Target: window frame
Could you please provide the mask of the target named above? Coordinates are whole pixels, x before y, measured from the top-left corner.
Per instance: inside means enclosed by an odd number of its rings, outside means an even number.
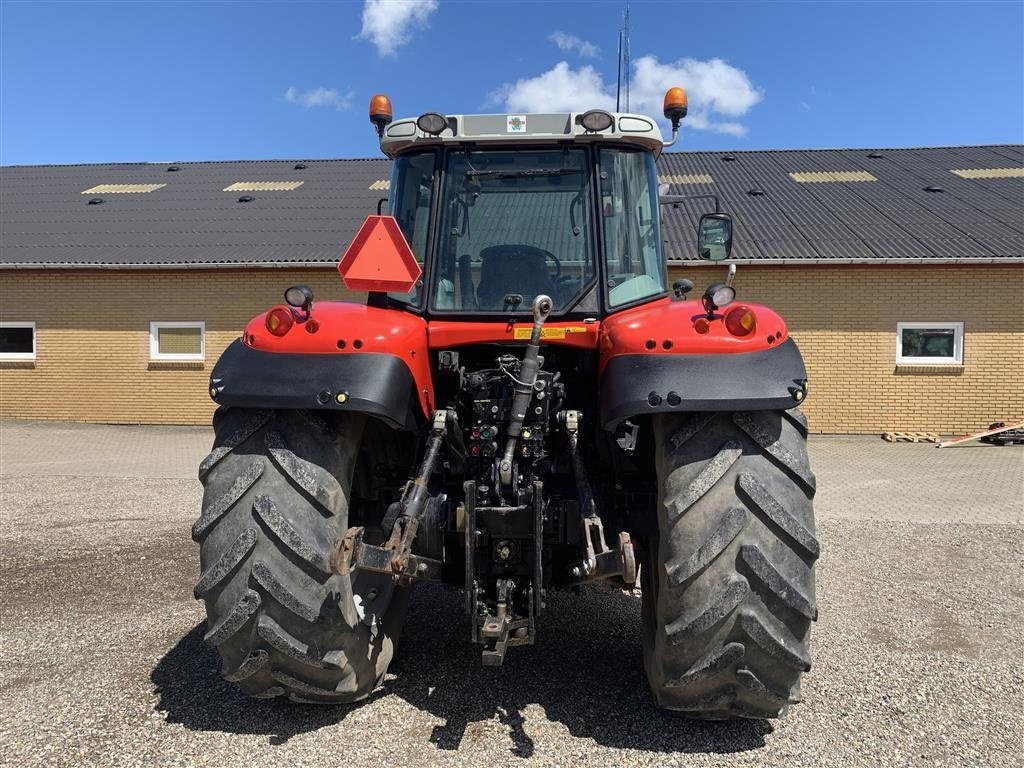
[[[437,217],[440,206],[443,181],[442,174],[444,152],[436,147],[430,147],[411,150],[394,158],[389,179],[387,210],[388,214],[396,218],[396,208],[399,203],[397,193],[398,183],[401,178],[399,160],[421,155],[433,155],[431,202],[428,211],[428,225],[419,281],[420,287],[418,300],[412,301],[402,298],[402,294],[394,292],[384,292],[386,302],[421,315],[427,306],[428,290],[428,273],[433,263],[435,251],[434,244]],[[415,256],[412,243],[407,241]]]
[[[525,304],[517,310],[451,309],[435,309],[433,305],[436,297],[436,280],[442,246],[444,210],[450,179],[449,166],[452,156],[465,154],[467,146],[453,145],[439,153],[437,170],[439,175],[439,182],[432,212],[429,268],[424,276],[428,283],[427,299],[423,307],[427,316],[433,318],[479,319],[483,321],[491,321],[501,318],[516,318],[516,322],[529,322],[531,307]],[[565,307],[552,309],[551,318],[567,319],[576,316],[585,317],[594,316],[596,309],[581,310],[580,306],[603,277],[603,252],[600,232],[594,210],[589,211],[590,260],[595,269],[589,280],[583,284],[578,294],[569,301]],[[560,151],[565,149],[582,152],[587,167],[586,176],[592,192],[586,197],[591,205],[596,205],[597,155],[587,144],[559,142],[555,144],[541,141],[536,143],[469,147],[471,153],[529,151]]]
[[[205,338],[205,321],[150,321],[150,362],[204,362],[206,349]],[[199,353],[160,353],[159,348],[159,332],[160,328],[198,328],[200,332],[201,349]]]
[[[896,364],[903,366],[963,366],[964,329],[964,321],[916,322],[898,322],[896,333]],[[903,330],[928,329],[953,329],[954,348],[952,357],[903,356]]]
[[[30,328],[32,332],[32,351],[28,353],[16,352],[0,352],[0,361],[35,361],[37,357],[38,344],[37,343],[37,327],[35,321],[0,321],[0,328]]]
[[[662,289],[658,292],[613,305],[611,301],[609,281],[609,253],[605,217],[601,214],[602,208],[601,191],[599,185],[601,174],[605,172],[602,153],[612,150],[632,153],[647,154],[646,150],[638,147],[628,146],[616,143],[610,144],[601,143],[594,146],[594,167],[599,181],[595,186],[595,217],[598,228],[599,267],[601,271],[602,297],[605,315],[610,316],[618,312],[650,303],[668,295],[668,261],[666,256],[662,232],[663,223],[657,189],[658,185],[656,165],[657,156],[648,169],[653,197],[651,216],[657,231],[655,240],[660,266]]]

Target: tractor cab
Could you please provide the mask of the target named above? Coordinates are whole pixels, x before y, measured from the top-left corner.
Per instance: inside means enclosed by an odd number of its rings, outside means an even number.
[[[382,151],[395,160],[390,184],[389,207],[422,269],[422,278],[407,292],[389,292],[389,301],[434,316],[529,315],[535,297],[545,295],[552,299],[551,318],[599,317],[617,309],[648,301],[668,293],[659,222],[659,199],[655,160],[664,145],[658,127],[649,117],[592,110],[584,113],[511,115],[442,115],[430,112],[414,119],[390,120],[390,103],[378,95],[371,104],[371,118],[379,127]]]

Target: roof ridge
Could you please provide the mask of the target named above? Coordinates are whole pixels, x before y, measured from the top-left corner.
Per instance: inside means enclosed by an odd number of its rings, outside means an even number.
[[[126,167],[177,166],[212,165],[268,164],[277,163],[309,163],[384,162],[392,162],[387,157],[353,157],[349,158],[278,158],[203,160],[134,161],[119,161],[84,163],[52,163],[0,165],[0,169],[46,168]]]
[[[683,155],[740,155],[763,154],[798,153],[840,152],[881,152],[904,151],[932,151],[943,150],[1009,148],[1024,151],[1024,144],[1003,143],[993,144],[933,145],[897,147],[834,147],[800,148],[749,149],[695,150],[668,152],[663,152],[664,156]]]
[[[280,163],[366,163],[375,162],[388,163],[392,161],[385,157],[338,157],[334,158],[303,158],[196,160],[145,161],[80,163],[55,163],[0,165],[0,169],[119,167],[181,166],[240,165],[246,164],[265,165]],[[1006,143],[986,144],[934,145],[898,147],[843,147],[692,150],[662,153],[666,156],[691,155],[735,155],[832,152],[880,152],[1007,148],[1024,151],[1024,144]]]

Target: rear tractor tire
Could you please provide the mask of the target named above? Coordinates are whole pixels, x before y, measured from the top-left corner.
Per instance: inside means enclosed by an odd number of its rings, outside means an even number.
[[[647,567],[643,568],[644,666],[658,706],[697,719],[772,718],[784,715],[789,705],[800,702],[800,675],[810,669],[810,627],[817,617],[813,566],[819,554],[812,507],[815,484],[806,453],[807,425],[803,415],[796,409],[785,412],[698,413],[657,417],[654,422],[658,484],[658,536],[648,549]]]
[[[200,546],[201,575],[193,593],[205,602],[208,620],[204,639],[220,652],[223,676],[255,698],[287,697],[303,702],[352,702],[366,697],[382,679],[391,660],[405,613],[407,589],[393,589],[389,578],[360,573],[356,576],[333,574],[329,563],[332,547],[347,531],[350,489],[365,422],[364,415],[220,408],[214,417],[215,447],[198,468],[204,488],[202,512],[191,533]],[[387,604],[382,616],[374,615],[373,607]]]

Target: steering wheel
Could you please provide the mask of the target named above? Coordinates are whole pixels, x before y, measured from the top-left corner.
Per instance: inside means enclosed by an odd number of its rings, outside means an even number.
[[[528,256],[537,254],[541,255],[544,259],[552,262],[555,268],[555,272],[552,278],[552,282],[557,282],[561,275],[561,262],[553,253],[538,247],[532,245],[511,243],[503,246],[492,246],[493,248],[507,251],[514,256]]]
[[[481,252],[481,278],[477,290],[477,299],[481,306],[491,306],[499,302],[502,297],[515,287],[522,294],[556,293],[562,273],[560,260],[549,251],[530,245],[518,243],[509,243],[486,247]],[[554,275],[548,267],[547,263],[554,264]]]
[[[546,260],[550,260],[555,265],[555,273],[553,277],[553,282],[557,283],[559,281],[562,272],[560,260],[553,253],[540,249],[537,250],[541,250]]]
[[[532,254],[540,254],[544,259],[553,263],[555,271],[551,281],[557,283],[561,275],[562,270],[560,260],[552,253],[540,248],[523,244],[514,244],[509,246],[517,254],[529,255]]]

